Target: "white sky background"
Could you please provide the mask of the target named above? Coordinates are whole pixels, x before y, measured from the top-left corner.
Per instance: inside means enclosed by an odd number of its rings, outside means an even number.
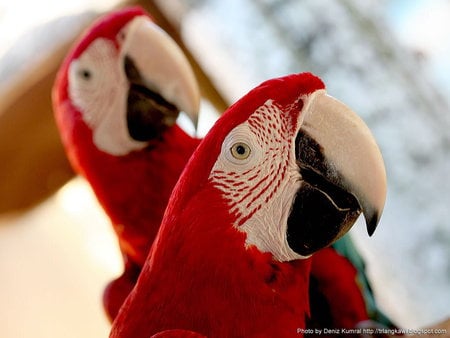
[[[402,42],[426,56],[426,63],[437,79],[450,90],[450,40],[450,2],[446,0],[388,0],[386,7],[386,16]],[[28,0],[0,0],[0,57],[21,35],[34,27],[61,16],[79,13],[86,9],[103,10],[114,4],[120,3],[118,0],[98,0],[94,2],[87,0],[68,1],[52,0],[42,0],[38,1]]]
[[[445,87],[444,92],[448,95],[450,92],[450,1],[446,0],[389,0],[386,9],[386,17],[401,41],[407,46],[421,54],[425,57],[424,64],[430,71],[432,75],[441,85]]]
[[[401,41],[407,46],[421,54],[424,58],[423,64],[430,72],[435,80],[444,88],[444,92],[450,93],[450,43],[450,1],[444,0],[387,0],[386,5],[386,17]],[[52,0],[42,0],[38,1],[28,0],[0,0],[0,58],[13,44],[18,42],[21,35],[53,19],[67,15],[76,14],[88,9],[100,11],[104,10],[119,2],[119,0],[98,0],[94,2],[87,0],[68,1]]]
[[[42,0],[38,1],[28,0],[0,0],[0,56],[24,33],[35,27],[61,16],[79,13],[87,9],[99,10],[103,10],[110,7],[111,5],[120,2],[117,0],[98,0],[94,1],[84,0],[69,1],[51,0]]]
[[[444,95],[448,96],[450,89],[450,0],[387,0],[386,5],[386,16],[401,41],[424,57],[423,65],[444,89]],[[86,204],[87,215],[83,217],[69,208],[81,201],[93,201],[89,190],[86,185],[78,182],[67,186],[52,201],[39,208],[47,208],[47,215],[51,213],[59,215],[58,222],[64,223],[64,216],[68,221],[68,226],[76,227],[77,240],[70,245],[82,247],[85,239],[89,239],[85,244],[86,248],[80,259],[80,265],[85,264],[90,259],[92,267],[103,266],[105,271],[100,271],[100,276],[91,276],[99,286],[92,293],[98,292],[100,296],[104,283],[119,272],[117,265],[105,266],[105,254],[111,255],[118,261],[118,253],[107,247],[115,244],[114,240],[108,232],[106,242],[102,242],[100,233],[110,230],[100,215],[101,222],[96,232],[92,233],[93,229],[88,226],[91,215]],[[0,58],[13,45],[17,43],[22,35],[49,21],[65,15],[76,14],[88,9],[101,11],[119,2],[118,0],[98,0],[94,2],[87,0],[70,1],[52,0],[0,0]],[[4,264],[5,242],[13,253],[21,254],[22,250],[13,244],[16,239],[19,246],[27,242],[29,238],[37,239],[44,238],[53,231],[40,210],[33,212],[34,217],[41,217],[30,231],[40,231],[36,236],[31,233],[25,234],[23,228],[18,228],[18,233],[0,228],[0,275],[5,286],[5,277],[2,273],[4,268],[12,265]],[[3,299],[1,298],[4,293],[0,292],[0,317],[8,318],[9,335],[7,330],[2,330],[2,338],[13,338],[30,336],[39,337],[49,337],[49,331],[20,323],[22,335],[17,333],[12,325],[14,310],[20,313],[20,308],[26,300],[24,295],[32,295],[32,291],[27,291],[18,298],[22,304],[9,304],[10,308],[5,310],[9,317],[2,316],[5,311]],[[97,331],[91,330],[92,335],[88,334],[90,328],[74,327],[73,337],[77,336],[77,328],[83,337],[99,337],[98,332],[106,332],[105,323],[100,323]],[[52,336],[70,336],[58,334],[58,328],[70,327],[77,320],[61,318]],[[72,227],[65,231],[60,228],[54,235],[64,239],[70,238],[75,231]],[[80,316],[78,321],[89,320],[88,313],[74,312],[73,317]],[[64,263],[56,266],[62,274],[61,283],[68,282],[63,278],[68,278],[63,272]],[[36,311],[41,315],[37,319],[45,320],[45,314],[36,304]],[[77,217],[84,226],[80,228],[72,219]],[[19,275],[24,278],[31,278],[24,270]],[[12,286],[17,286],[15,280],[13,275],[9,280]],[[83,267],[76,267],[75,273],[83,273]],[[38,262],[36,257],[30,261],[37,265],[44,262]],[[32,317],[35,313],[30,310],[24,312]],[[74,256],[77,250],[67,248]],[[25,264],[27,258],[19,255]],[[59,310],[54,308],[51,317]],[[11,294],[9,298],[12,302],[15,298]],[[59,251],[55,250],[50,252],[54,255]],[[102,314],[99,308],[97,315]],[[41,300],[41,296],[34,300]],[[4,324],[0,319],[0,326]],[[93,208],[97,207],[94,202]]]

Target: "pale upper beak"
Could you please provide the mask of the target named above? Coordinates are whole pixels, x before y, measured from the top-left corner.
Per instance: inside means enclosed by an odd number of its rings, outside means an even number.
[[[302,184],[297,193],[288,221],[288,243],[293,250],[304,257],[332,243],[348,231],[362,212],[365,218],[369,235],[375,231],[385,204],[387,187],[384,163],[379,149],[368,127],[357,115],[344,104],[326,94],[324,89],[305,97],[301,125],[296,140],[296,158],[302,180]]]
[[[121,44],[121,53],[123,61],[133,68],[127,75],[131,83],[142,87],[160,96],[159,104],[164,101],[178,110],[186,113],[195,125],[197,124],[200,99],[200,91],[193,72],[187,59],[178,45],[173,41],[171,37],[145,16],[138,16],[129,23],[123,31],[124,39]]]
[[[323,148],[323,153],[329,164],[339,175],[340,182],[336,182],[343,188],[354,194],[360,205],[366,220],[368,232],[371,236],[376,228],[383,210],[386,198],[387,184],[384,162],[378,146],[370,130],[360,117],[344,104],[336,99],[319,91],[312,99],[311,105],[306,114],[301,129],[312,137]]]
[[[373,234],[381,216],[386,198],[387,183],[386,178],[386,173],[382,156],[377,144],[369,129],[362,119],[343,103],[328,95],[323,90],[313,94],[310,99],[309,106],[305,113],[301,130],[307,134],[319,144],[328,163],[329,170],[334,172],[328,174],[335,177],[328,177],[333,183],[338,185],[355,196],[361,206],[367,225],[369,235]]]

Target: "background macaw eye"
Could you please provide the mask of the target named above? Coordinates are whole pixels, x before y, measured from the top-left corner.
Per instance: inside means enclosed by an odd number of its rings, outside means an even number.
[[[83,68],[85,69],[81,69],[78,73],[79,77],[84,80],[90,80],[92,77],[92,73],[89,69]]]

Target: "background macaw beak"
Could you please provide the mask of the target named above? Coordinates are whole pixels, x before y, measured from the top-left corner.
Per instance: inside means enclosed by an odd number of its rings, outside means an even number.
[[[145,141],[154,137],[163,127],[173,125],[180,111],[184,111],[196,127],[200,101],[200,92],[193,72],[187,59],[181,50],[171,38],[148,18],[144,16],[138,16],[128,24],[124,31],[124,39],[121,45],[121,53],[126,74],[130,84],[127,117],[131,136],[140,141]]]

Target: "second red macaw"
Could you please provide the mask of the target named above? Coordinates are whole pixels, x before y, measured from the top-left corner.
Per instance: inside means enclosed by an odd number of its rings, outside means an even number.
[[[148,14],[138,7],[131,7],[109,13],[99,19],[82,35],[68,54],[59,70],[53,89],[53,102],[56,119],[67,154],[75,170],[88,180],[103,208],[111,219],[124,258],[125,268],[123,275],[109,285],[105,291],[104,304],[110,319],[114,318],[123,301],[133,287],[157,232],[169,197],[187,161],[200,141],[188,135],[175,123],[180,111],[185,111],[195,122],[200,100],[199,90],[189,63],[176,43],[152,21]]]

